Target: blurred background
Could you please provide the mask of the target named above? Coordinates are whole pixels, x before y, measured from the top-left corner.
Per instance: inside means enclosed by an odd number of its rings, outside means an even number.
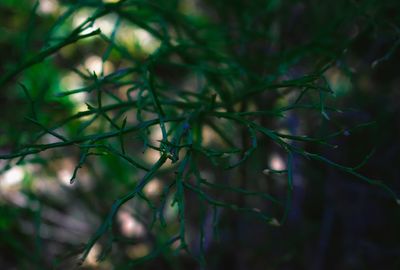
[[[150,91],[143,91],[142,67],[154,58],[156,63],[150,70],[166,114],[175,117],[194,115],[215,105],[215,112],[270,112],[251,115],[248,119],[277,133],[324,139],[325,143],[315,140],[284,139],[292,145],[327,158],[344,166],[355,167],[362,175],[381,181],[400,197],[400,101],[400,2],[364,0],[356,1],[216,0],[122,1],[0,0],[0,113],[0,269],[75,269],[86,244],[109,213],[114,201],[131,191],[146,173],[125,157],[132,157],[147,168],[158,160],[163,134],[158,125],[124,135],[125,149],[119,150],[121,137],[110,138],[107,146],[95,148],[81,163],[83,148],[77,146],[85,140],[62,147],[56,147],[30,155],[8,158],[8,154],[62,141],[64,137],[77,138],[110,132],[156,118],[158,112],[152,105]],[[257,145],[247,160],[231,170],[225,170],[224,166],[236,162],[248,152],[218,154],[229,148],[248,149],[254,146],[254,136],[244,127],[225,118],[212,117],[204,113],[193,127],[193,140],[211,152],[193,155],[194,170],[208,183],[201,188],[211,198],[252,209],[252,213],[211,205],[187,187],[184,191],[186,240],[190,253],[180,249],[180,241],[173,238],[180,230],[178,205],[173,203],[177,188],[172,186],[179,164],[167,161],[144,189],[142,199],[134,198],[122,206],[116,215],[112,231],[95,243],[84,263],[79,267],[83,269],[132,269],[130,262],[146,258],[137,269],[400,269],[400,209],[388,191],[326,163],[293,154],[293,189],[291,201],[287,201],[288,190],[287,175],[272,172],[288,169],[287,154],[277,142],[257,133]],[[232,188],[269,194],[282,203],[275,203],[263,197],[236,192]],[[71,42],[66,38],[80,28],[79,35],[89,35],[100,28],[101,33]],[[160,206],[167,225],[165,229],[158,220],[151,228],[154,216]],[[327,64],[322,76],[308,85],[309,78]],[[162,51],[166,36],[177,51]],[[82,24],[99,10],[106,10],[105,14],[86,24]],[[268,224],[253,213],[261,212],[273,218]],[[172,122],[166,124],[174,135],[179,126]],[[104,114],[93,113],[93,108],[103,106]],[[324,84],[331,92],[317,91]],[[69,183],[78,165],[75,182]],[[45,130],[51,127],[57,136]],[[51,54],[47,49],[58,47]],[[285,222],[277,226],[286,214]]]

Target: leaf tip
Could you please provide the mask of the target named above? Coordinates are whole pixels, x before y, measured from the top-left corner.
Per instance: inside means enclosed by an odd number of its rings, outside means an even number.
[[[328,114],[324,111],[321,112],[323,116],[326,120],[330,120],[330,118]]]
[[[71,185],[75,183],[75,176],[73,176],[72,178],[71,176],[70,183]]]

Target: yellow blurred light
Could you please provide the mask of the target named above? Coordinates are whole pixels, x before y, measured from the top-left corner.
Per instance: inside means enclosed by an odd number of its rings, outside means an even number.
[[[45,15],[54,13],[58,10],[59,6],[58,2],[54,0],[40,0],[39,3],[38,10],[37,10],[39,14],[41,14]]]
[[[20,184],[24,177],[24,172],[22,168],[18,166],[14,166],[3,174],[3,175],[0,176],[0,188],[2,189],[9,188],[16,185]]]
[[[137,244],[134,246],[127,249],[127,255],[132,259],[144,257],[150,253],[150,248],[148,244],[140,243],[142,244]]]
[[[132,216],[132,214],[127,211],[122,210],[118,212],[117,219],[119,221],[120,225],[121,232],[124,236],[129,237],[135,237],[133,236],[139,237],[144,235],[145,233],[145,229],[143,225]]]
[[[273,154],[270,160],[270,164],[269,164],[271,169],[279,171],[281,170],[285,170],[286,166],[285,161],[277,154]]]
[[[157,178],[155,178],[152,180],[145,186],[144,191],[145,195],[150,197],[154,197],[159,195],[161,193],[162,189],[162,182]]]
[[[103,63],[101,57],[94,55],[89,55],[85,60],[84,65],[90,72],[91,73],[95,72],[97,75],[101,74],[101,73],[103,69]]]
[[[96,243],[92,248],[89,253],[86,259],[83,264],[84,268],[86,265],[86,267],[91,266],[89,267],[94,267],[99,265],[99,263],[97,259],[101,252],[101,247],[100,245]]]

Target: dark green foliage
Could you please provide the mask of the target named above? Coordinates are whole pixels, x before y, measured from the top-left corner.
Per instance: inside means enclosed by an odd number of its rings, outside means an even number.
[[[133,1],[52,1],[64,7],[44,15],[38,15],[45,1],[17,5],[12,1],[2,1],[0,9],[17,21],[14,26],[2,19],[1,33],[10,39],[0,39],[2,50],[9,50],[14,45],[11,55],[2,61],[0,82],[2,102],[11,102],[2,106],[7,110],[2,117],[0,158],[3,172],[15,167],[26,168],[22,191],[36,207],[22,206],[36,222],[32,247],[24,247],[19,244],[30,241],[7,236],[6,232],[17,217],[22,219],[20,211],[5,204],[1,206],[4,211],[0,220],[1,248],[6,247],[23,258],[20,267],[33,263],[37,268],[52,267],[68,269],[71,256],[83,263],[97,243],[103,251],[97,255],[105,268],[128,269],[134,265],[155,264],[158,269],[184,269],[198,263],[201,267],[217,269],[209,246],[222,237],[218,231],[248,214],[263,221],[269,226],[285,226],[293,205],[293,194],[296,189],[295,179],[300,173],[296,162],[324,165],[381,189],[395,202],[399,200],[390,180],[377,180],[362,169],[376,153],[372,144],[349,159],[334,158],[329,153],[339,153],[342,137],[377,126],[377,122],[367,119],[348,124],[341,118],[350,111],[341,103],[359,88],[352,66],[357,54],[355,47],[360,39],[370,36],[390,40],[387,50],[361,67],[375,70],[396,56],[400,42],[399,17],[393,10],[400,11],[397,1],[242,1]],[[85,245],[61,243],[60,254],[47,260],[40,231],[42,206],[64,210],[73,204],[84,205],[95,216],[89,225],[100,226],[85,233]],[[76,188],[61,185],[67,200],[50,199],[34,187],[36,179],[63,170],[62,162],[73,159],[75,164],[70,170],[69,182]],[[121,230],[117,215],[125,206],[146,229],[141,236],[129,238]],[[153,196],[144,190],[156,177],[163,187],[157,196]],[[144,243],[149,251],[130,257],[127,251]],[[284,168],[269,165],[274,153],[284,158]],[[90,56],[100,70],[94,71],[87,67]],[[87,190],[81,179],[89,178],[92,186]],[[28,237],[23,231],[11,232],[18,237]],[[274,188],[269,182],[278,181],[283,188]],[[39,170],[31,171],[29,164],[38,165]],[[38,254],[33,257],[28,248],[34,248]],[[300,121],[300,129],[292,121]],[[64,89],[69,84],[77,88]],[[51,165],[60,159],[61,165]]]

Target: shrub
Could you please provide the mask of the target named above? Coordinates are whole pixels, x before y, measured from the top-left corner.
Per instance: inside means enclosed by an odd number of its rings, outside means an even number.
[[[29,244],[40,255],[36,258],[17,242],[30,243],[24,235],[18,240],[8,237],[2,239],[13,252],[24,254],[24,262],[64,268],[69,255],[78,255],[83,263],[94,247],[100,260],[106,260],[102,267],[128,267],[148,260],[159,268],[192,265],[194,260],[204,267],[215,241],[230,241],[219,229],[241,232],[239,217],[250,214],[272,226],[285,224],[293,206],[294,178],[302,177],[301,164],[315,161],[332,167],[382,189],[394,199],[399,199],[386,182],[373,179],[360,171],[374,153],[367,150],[358,155],[359,163],[350,165],[329,156],[340,151],[341,140],[354,133],[374,127],[375,121],[360,122],[351,126],[344,125],[344,120],[351,111],[341,107],[341,103],[356,86],[355,72],[351,69],[354,45],[363,36],[373,32],[395,39],[384,53],[371,62],[373,68],[390,59],[398,47],[398,18],[390,15],[392,9],[399,10],[396,1],[338,1],[322,4],[316,1],[174,1],[39,1],[32,7],[27,0],[18,8],[12,1],[1,4],[4,10],[16,9],[17,17],[30,11],[29,16],[10,26],[10,40],[4,47],[16,46],[4,69],[0,84],[7,91],[6,112],[3,120],[2,153],[4,172],[17,167],[26,170],[22,187],[27,204],[18,211],[4,208],[4,227],[23,211],[35,220],[32,231],[37,242]],[[66,215],[88,215],[76,218],[92,225],[69,227],[89,230],[77,234],[87,236],[92,233],[85,245],[59,240],[60,234],[48,230],[49,240],[40,231],[53,223],[50,209],[58,209]],[[57,189],[42,186],[56,182],[44,180],[51,175],[63,180],[69,175],[70,187],[61,183]],[[133,221],[142,233],[128,232]],[[47,15],[45,6],[53,2],[54,12]],[[61,242],[60,253],[49,250]],[[92,232],[92,226],[100,223],[98,229]],[[50,262],[45,255],[52,254]]]

